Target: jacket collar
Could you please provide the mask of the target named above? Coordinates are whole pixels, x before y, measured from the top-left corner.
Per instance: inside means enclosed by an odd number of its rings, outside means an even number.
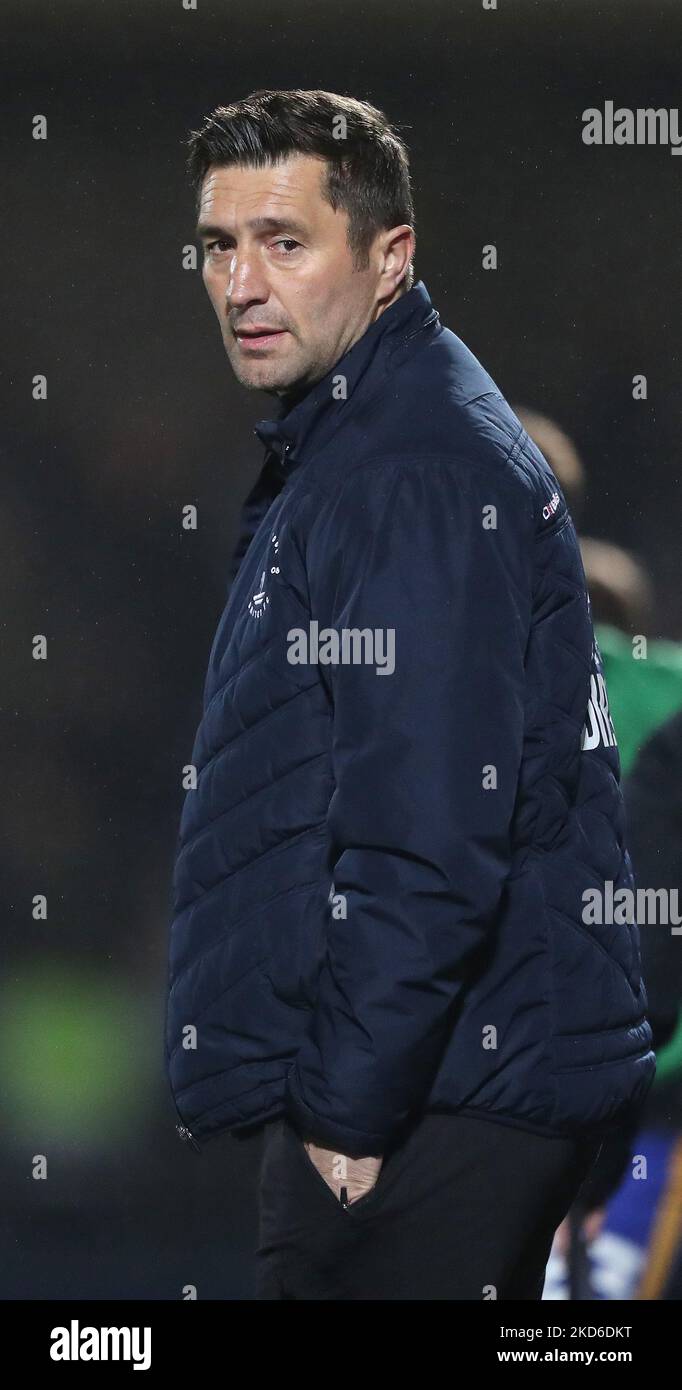
[[[320,380],[312,385],[301,398],[281,397],[278,417],[259,421],[253,431],[266,447],[275,452],[288,473],[300,460],[301,451],[323,432],[327,434],[339,422],[342,411],[351,399],[357,399],[358,391],[376,377],[375,369],[385,366],[387,358],[417,332],[439,319],[423,281],[419,280],[411,289],[388,307]],[[338,399],[338,375],[345,377],[345,393],[343,399]]]

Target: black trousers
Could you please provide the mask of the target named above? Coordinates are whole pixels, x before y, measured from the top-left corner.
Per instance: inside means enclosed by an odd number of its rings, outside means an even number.
[[[258,1300],[432,1300],[541,1299],[553,1235],[571,1206],[601,1147],[600,1139],[546,1138],[486,1119],[427,1112],[386,1155],[374,1189],[345,1208],[310,1160],[300,1135],[286,1118],[279,1117],[264,1126],[259,1192],[259,1238],[256,1252]]]

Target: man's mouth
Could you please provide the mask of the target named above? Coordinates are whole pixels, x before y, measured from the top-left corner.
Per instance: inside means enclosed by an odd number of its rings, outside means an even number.
[[[257,326],[235,330],[235,335],[240,346],[244,350],[250,350],[270,347],[289,330],[271,328],[267,326]]]

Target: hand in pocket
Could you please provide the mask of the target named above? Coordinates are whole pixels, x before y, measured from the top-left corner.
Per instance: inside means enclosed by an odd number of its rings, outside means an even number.
[[[354,1158],[341,1154],[336,1150],[320,1146],[311,1141],[303,1140],[308,1156],[339,1201],[344,1201],[343,1189],[345,1189],[345,1204],[349,1205],[372,1190],[377,1180],[383,1161],[383,1156],[366,1156]]]

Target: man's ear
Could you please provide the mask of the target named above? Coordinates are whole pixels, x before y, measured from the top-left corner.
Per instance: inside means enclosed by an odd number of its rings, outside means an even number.
[[[406,279],[411,263],[414,258],[416,247],[416,240],[414,229],[408,224],[402,224],[382,234],[382,251],[383,259],[382,274],[392,278],[395,289]]]

